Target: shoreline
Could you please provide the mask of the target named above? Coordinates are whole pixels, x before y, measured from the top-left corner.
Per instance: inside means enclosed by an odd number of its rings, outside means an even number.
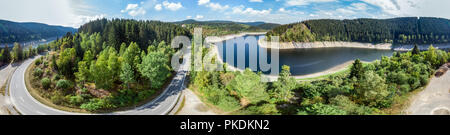
[[[279,49],[281,50],[286,49],[301,49],[322,48],[355,48],[374,49],[383,50],[404,51],[409,51],[413,49],[415,45],[394,45],[391,43],[381,43],[377,44],[367,43],[355,42],[333,41],[324,41],[322,42],[280,42],[279,44],[280,48]],[[434,44],[432,45],[437,49],[450,49],[450,43],[443,43],[439,44]],[[273,49],[264,38],[263,38],[258,41],[258,43],[261,47]],[[418,45],[420,51],[421,50],[428,50],[428,47],[433,44],[422,44],[423,45]]]
[[[342,47],[349,48],[362,48],[369,49],[388,50],[392,50],[393,46],[393,45],[388,43],[376,44],[368,43],[350,42],[346,42],[338,41],[332,42],[326,41],[328,42],[280,42],[279,44],[279,48],[280,50],[287,49],[302,49],[323,48],[344,48]],[[270,46],[269,42],[265,41],[265,38],[261,38],[258,42],[258,43],[261,47],[275,49]]]
[[[374,49],[383,50],[404,51],[409,51],[413,49],[415,45],[407,45],[409,44],[401,45],[394,45],[391,43],[381,43],[377,44],[367,43],[356,42],[334,41],[323,41],[321,42],[279,42],[279,47],[278,49],[282,50],[287,49],[285,50],[292,49],[301,49],[324,48],[353,48]],[[206,37],[205,40],[206,43],[215,43],[220,42],[239,37],[250,35],[264,35],[268,32],[242,32],[244,33],[226,35],[222,36],[214,36]],[[265,38],[262,38],[257,41],[260,47],[265,48],[275,49],[270,46],[269,42],[265,41]],[[442,43],[440,44],[432,44],[437,49],[450,49],[450,43]],[[427,50],[431,44],[424,44],[422,45],[418,45],[420,50]]]

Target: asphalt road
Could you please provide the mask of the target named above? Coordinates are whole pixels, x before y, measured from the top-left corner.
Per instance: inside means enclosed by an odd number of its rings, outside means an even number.
[[[34,60],[41,56],[37,56],[37,57],[24,61],[22,65],[20,65],[14,73],[11,80],[10,87],[11,101],[19,112],[24,115],[85,115],[85,113],[76,113],[63,111],[52,108],[45,105],[41,103],[32,97],[28,91],[25,85],[24,75],[27,68]],[[178,101],[184,87],[184,83],[189,66],[189,64],[183,64],[169,85],[162,94],[152,101],[146,104],[131,110],[108,113],[104,113],[104,115],[165,115],[169,113],[174,107]],[[190,52],[189,50],[186,56],[188,61],[185,63],[190,63]]]

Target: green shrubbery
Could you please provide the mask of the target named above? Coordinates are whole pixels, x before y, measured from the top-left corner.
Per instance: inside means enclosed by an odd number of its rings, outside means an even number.
[[[41,80],[41,84],[44,89],[49,89],[51,85],[51,80],[48,78],[46,77]]]
[[[71,88],[72,86],[71,82],[67,80],[63,79],[59,80],[58,80],[56,84],[56,88],[64,90]]]
[[[43,74],[43,70],[40,68],[35,68],[33,72],[33,76],[37,77],[41,77]]]

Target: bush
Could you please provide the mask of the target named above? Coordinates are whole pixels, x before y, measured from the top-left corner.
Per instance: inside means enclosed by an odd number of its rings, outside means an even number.
[[[276,107],[276,104],[273,104],[268,103],[260,105],[255,105],[247,107],[246,109],[241,111],[240,113],[247,115],[272,115],[279,114],[279,113]]]
[[[35,62],[36,67],[37,66],[41,64],[42,62],[42,60],[41,59],[37,59]]]
[[[43,88],[46,89],[50,88],[51,82],[52,81],[48,78],[46,77],[42,79],[41,82]]]
[[[218,101],[217,106],[224,111],[232,111],[236,110],[240,108],[240,104],[238,100],[235,98],[231,96],[221,96]]]
[[[42,69],[38,68],[36,68],[35,70],[34,68],[33,76],[37,77],[41,77],[43,74],[43,73]]]
[[[70,103],[74,105],[79,105],[83,103],[84,102],[84,98],[82,96],[78,95],[74,96],[71,96],[69,100]]]
[[[332,105],[328,105],[320,103],[316,104],[314,104],[305,108],[306,112],[308,112],[308,114],[317,115],[346,115],[347,113],[346,111],[342,110],[337,107]]]
[[[62,79],[58,81],[57,80],[56,88],[63,89],[63,90],[71,88],[71,82],[67,80]]]
[[[58,91],[54,91],[52,94],[51,98],[49,99],[55,104],[60,105],[64,103],[65,102],[65,98],[62,92]]]
[[[82,109],[83,109],[93,112],[98,111],[102,109],[109,109],[117,107],[110,102],[110,97],[107,97],[102,99],[96,98],[92,99],[87,103],[82,104],[80,107]]]

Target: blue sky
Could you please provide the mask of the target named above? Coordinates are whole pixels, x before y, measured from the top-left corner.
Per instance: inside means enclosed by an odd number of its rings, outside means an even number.
[[[177,21],[188,19],[205,20],[225,20],[245,22],[256,21],[260,21],[285,24],[311,19],[321,19],[325,18],[340,19],[367,18],[385,18],[409,16],[428,16],[450,18],[449,0],[38,0],[11,0],[11,1],[0,1],[0,19],[4,19],[22,22],[41,22],[50,24],[77,27],[91,20],[104,17],[109,18],[126,18],[144,20],[159,20],[168,22]]]

